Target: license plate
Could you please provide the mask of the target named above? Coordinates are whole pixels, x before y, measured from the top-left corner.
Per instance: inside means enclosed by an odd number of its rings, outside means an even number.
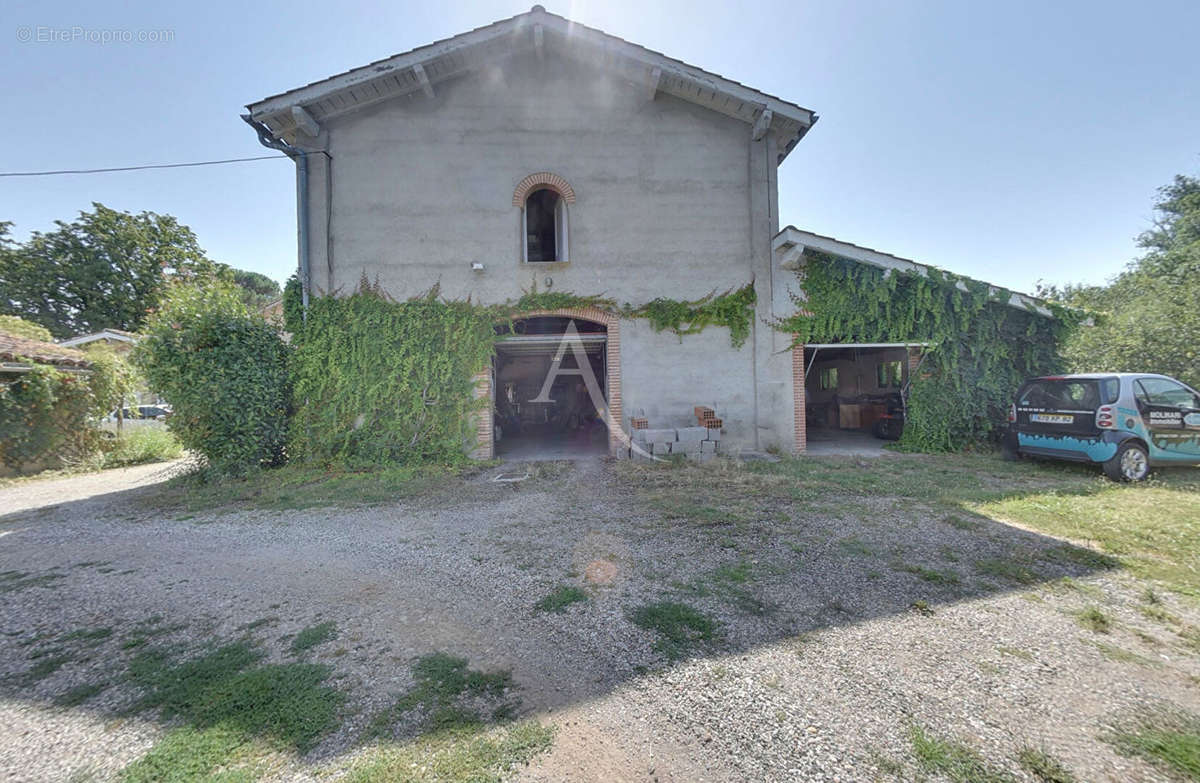
[[[1031,421],[1040,423],[1057,424],[1071,424],[1075,418],[1071,415],[1055,414],[1046,414],[1036,413],[1030,415]]]

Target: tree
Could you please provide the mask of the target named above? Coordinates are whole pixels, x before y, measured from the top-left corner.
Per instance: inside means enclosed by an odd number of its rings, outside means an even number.
[[[260,316],[249,311],[233,283],[218,278],[202,284],[179,282],[171,284],[162,301],[162,306],[148,318],[133,354],[148,383],[172,404],[174,412],[167,425],[185,447],[200,454],[216,475],[237,475],[282,462],[291,394],[288,373],[288,349],[274,329]]]
[[[281,297],[281,290],[279,284],[274,280],[260,273],[245,270],[229,268],[233,283],[241,289],[241,296],[244,303],[250,308],[256,310]]]
[[[1064,355],[1076,371],[1131,372],[1155,372],[1171,375],[1195,387],[1200,385],[1200,202],[1200,179],[1178,175],[1173,183],[1159,190],[1154,226],[1138,238],[1139,246],[1147,251],[1106,286],[1070,286],[1043,290],[1068,304],[1096,313],[1095,325],[1079,327],[1064,346]]]
[[[0,315],[0,333],[46,342],[53,342],[53,336],[45,327],[18,317],[9,315]]]
[[[217,265],[206,257],[193,232],[173,217],[150,212],[136,214],[118,211],[94,202],[92,212],[82,212],[74,222],[56,221],[57,229],[46,233],[36,232],[21,246],[7,240],[8,223],[0,231],[0,313],[19,316],[41,324],[59,338],[111,328],[137,331],[150,311],[157,307],[168,279],[187,280],[216,275]]]

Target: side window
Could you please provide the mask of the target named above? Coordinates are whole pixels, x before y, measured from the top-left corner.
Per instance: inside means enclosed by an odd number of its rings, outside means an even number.
[[[899,388],[902,384],[902,362],[898,361],[889,361],[877,363],[877,388],[883,388],[892,387]]]
[[[819,382],[821,390],[836,390],[838,387],[838,371],[836,367],[827,367],[820,370]]]
[[[1164,378],[1142,378],[1135,381],[1135,395],[1139,401],[1152,405],[1179,408],[1195,408],[1200,407],[1200,403],[1195,394],[1181,384]]]
[[[1112,404],[1118,401],[1120,394],[1120,378],[1107,378],[1101,381],[1102,395],[1104,404]]]

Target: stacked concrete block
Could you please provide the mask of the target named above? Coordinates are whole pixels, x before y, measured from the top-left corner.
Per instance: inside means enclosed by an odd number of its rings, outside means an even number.
[[[631,434],[634,447],[631,451],[631,455],[635,460],[650,461],[671,456],[679,456],[700,461],[708,461],[718,453],[721,433],[719,428],[700,426],[672,429],[634,429]]]

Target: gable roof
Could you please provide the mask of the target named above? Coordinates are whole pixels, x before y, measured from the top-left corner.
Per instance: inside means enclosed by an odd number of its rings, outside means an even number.
[[[104,329],[98,332],[82,335],[59,341],[58,345],[70,347],[87,344],[101,340],[110,340],[128,343],[136,343],[140,336],[134,333],[115,329]]]
[[[91,363],[83,352],[52,343],[30,339],[6,333],[0,331],[0,363],[20,363],[26,360],[44,364],[66,367],[88,368]]]
[[[780,267],[786,269],[798,269],[804,252],[808,248],[886,270],[909,273],[927,276],[935,267],[833,238],[798,229],[790,225],[783,229],[774,237],[772,246]],[[1055,317],[1043,300],[984,282],[989,288],[990,294],[997,295],[1004,293],[1010,294],[1004,303],[1014,308],[1035,313],[1047,317]],[[960,281],[957,286],[966,289]]]
[[[758,139],[769,127],[778,137],[780,162],[818,119],[815,113],[798,105],[638,45],[545,11],[540,5],[530,11],[273,96],[247,105],[252,120],[266,126],[273,134],[294,144],[300,128],[309,136],[317,135],[320,122],[382,101],[404,97],[433,96],[438,83],[460,75],[496,59],[524,51],[534,51],[542,58],[547,50],[608,69],[653,94],[662,92],[751,124]]]

